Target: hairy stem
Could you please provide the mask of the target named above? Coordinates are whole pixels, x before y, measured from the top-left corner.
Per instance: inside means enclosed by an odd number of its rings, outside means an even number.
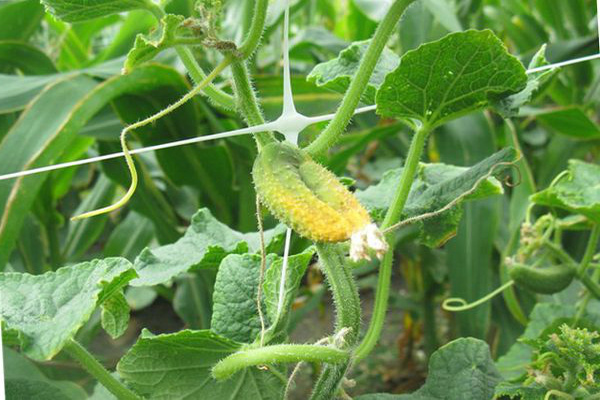
[[[241,113],[246,120],[249,126],[261,125],[265,123],[262,112],[259,107],[255,93],[251,85],[246,66],[245,61],[236,61],[231,66],[237,100],[238,107]],[[267,132],[261,132],[254,135],[259,148],[275,140],[272,134]]]
[[[380,266],[373,313],[366,335],[361,342],[355,352],[354,362],[362,360],[371,352],[379,339],[384,322],[387,308],[391,278],[394,248],[394,232],[386,233],[386,239],[390,247],[383,259]],[[424,150],[427,138],[430,132],[428,127],[424,126],[416,131],[411,143],[402,174],[400,178],[400,183],[392,203],[389,208],[382,224],[382,230],[397,223],[400,219],[416,174],[420,159]]]
[[[112,376],[109,371],[104,368],[82,345],[73,339],[70,339],[63,349],[69,356],[78,362],[108,390],[119,399],[126,400],[141,400],[141,398]]]
[[[348,359],[349,353],[345,351],[332,347],[316,345],[282,344],[239,351],[227,357],[216,364],[212,370],[212,375],[217,379],[226,379],[241,369],[252,366],[280,363],[315,362],[338,363]]]
[[[407,7],[417,0],[395,0],[384,18],[379,25],[361,61],[358,69],[352,80],[334,117],[327,127],[306,149],[312,157],[320,157],[339,140],[351,119],[363,93],[375,68],[381,54],[394,30],[395,26]]]
[[[176,46],[175,48],[179,57],[186,68],[189,74],[196,85],[205,80],[207,76],[196,60],[191,50],[185,46]],[[217,88],[213,84],[209,84],[203,89],[203,93],[216,105],[226,109],[231,110],[235,108],[235,100],[232,96]]]
[[[356,344],[360,327],[360,301],[358,292],[351,269],[346,264],[344,254],[334,245],[318,243],[316,245],[320,264],[327,278],[333,296],[336,309],[336,332],[340,336],[338,346],[345,348],[352,348]],[[310,400],[327,400],[335,398],[349,365],[349,360],[345,362],[326,364],[313,390]]]
[[[256,0],[252,20],[250,26],[250,28],[244,41],[240,46],[238,50],[242,59],[247,59],[253,54],[260,43],[264,28],[267,14],[269,0]]]
[[[348,346],[352,346],[356,341],[360,327],[360,316],[361,312],[358,291],[351,269],[346,263],[345,256],[336,245],[318,243],[316,245],[319,258],[319,262],[328,281],[332,294],[336,309],[336,332],[340,332],[343,329],[350,329],[344,337],[344,340]]]

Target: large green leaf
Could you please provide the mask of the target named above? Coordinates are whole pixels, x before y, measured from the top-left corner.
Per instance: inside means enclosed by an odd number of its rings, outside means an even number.
[[[485,342],[471,338],[460,338],[442,347],[431,356],[429,364],[429,373],[425,384],[413,394],[401,395],[373,394],[360,396],[355,400],[488,400],[493,398],[495,386],[500,382],[501,377],[494,365],[488,346]]]
[[[417,178],[413,184],[404,212],[404,219],[438,211],[452,203],[465,193],[470,192],[462,199],[465,201],[486,198],[503,192],[502,186],[493,176],[500,174],[507,167],[500,164],[514,161],[516,157],[516,151],[511,148],[506,148],[470,168],[452,166],[444,164],[421,164],[417,174]],[[422,242],[432,247],[436,247],[442,244],[455,234],[460,220],[462,200],[440,215],[421,221],[423,229],[421,238]],[[356,192],[357,198],[376,216],[382,217],[392,200],[402,172],[401,168],[387,172],[380,183],[365,190]]]
[[[307,77],[307,80],[316,84],[317,86],[322,87],[342,93],[345,93],[358,68],[360,62],[366,51],[370,41],[364,41],[360,42],[355,42],[341,52],[337,58],[317,65]],[[364,93],[362,99],[369,104],[373,104],[375,100],[376,91],[384,81],[386,75],[398,67],[400,59],[392,50],[385,48],[375,67]]]
[[[5,385],[6,395],[8,399],[28,399],[51,400],[73,400],[59,388],[53,385],[51,382],[42,380],[30,380],[23,378],[15,378],[11,379],[7,379]]]
[[[386,117],[397,117],[413,124],[416,119],[432,128],[489,105],[490,97],[497,98],[520,91],[525,87],[527,80],[524,67],[516,58],[509,54],[500,40],[490,30],[478,31],[470,30],[451,34],[438,41],[426,44],[403,55],[399,68],[388,74],[377,94],[377,112]]]
[[[59,80],[72,78],[81,73],[100,78],[109,78],[119,74],[122,67],[122,59],[115,59],[95,66],[77,71],[62,73],[57,73],[48,75],[30,76],[0,74],[0,84],[3,89],[0,93],[0,114],[22,110],[43,91],[46,86],[50,84],[55,84]]]
[[[536,118],[539,122],[550,130],[574,139],[589,140],[600,139],[600,126],[590,118],[579,106],[571,106],[557,109],[535,114]]]
[[[78,131],[100,110],[110,101],[125,93],[146,89],[152,86],[162,86],[172,81],[173,77],[171,68],[154,65],[136,69],[133,73],[112,78],[100,84],[86,76],[78,75],[63,79],[45,89],[27,109],[0,143],[0,157],[3,161],[0,167],[0,173],[8,173],[48,165],[54,162],[68,150],[69,146],[75,139]],[[46,173],[0,182],[0,210],[2,214],[0,222],[0,235],[3,239],[0,243],[0,269],[6,262],[22,225],[23,219],[28,212],[41,186],[47,177]]]
[[[90,317],[97,306],[123,287],[136,276],[131,264],[127,260],[119,258],[103,259],[61,268],[57,271],[35,276],[27,274],[13,273],[0,273],[0,290],[2,294],[2,301],[0,305],[0,316],[8,328],[22,333],[27,340],[22,349],[25,354],[36,360],[49,360],[60,351],[67,341],[72,338],[79,329]]]
[[[50,393],[56,393],[54,389],[59,389],[63,396],[71,400],[78,400],[88,397],[85,391],[81,386],[69,381],[59,381],[48,379],[38,368],[32,361],[8,347],[3,347],[4,375],[7,392],[19,393],[12,395],[8,395],[8,399],[36,399],[40,397],[34,396],[31,397],[24,394],[26,390],[31,390],[36,387],[51,387],[45,392]],[[41,384],[30,383],[33,381],[42,382]],[[60,394],[56,399],[63,398]],[[28,382],[21,385],[24,381]]]
[[[73,118],[73,109],[98,85],[92,79],[84,76],[76,76],[58,82],[45,90],[28,108],[0,143],[1,173],[9,173],[50,164],[60,156],[73,140],[75,132],[64,125],[71,120],[71,126],[81,123],[80,119]],[[14,241],[20,230],[23,220],[32,204],[39,189],[46,178],[46,174],[18,178],[13,181],[0,181],[0,208],[2,215],[0,222],[0,270],[4,266],[13,247]]]
[[[52,74],[57,72],[53,62],[47,55],[35,47],[25,42],[17,41],[0,41],[0,63],[4,66],[16,69],[28,75],[37,75]]]
[[[101,315],[101,324],[104,329],[114,340],[124,334],[128,326],[130,317],[130,309],[126,299],[122,292],[123,291],[117,291],[104,302],[101,306],[102,310]]]
[[[283,258],[277,258],[270,264],[265,274],[263,287],[264,291],[264,298],[267,314],[271,322],[268,334],[274,337],[285,331],[288,323],[293,302],[295,299],[303,277],[310,262],[315,253],[314,247],[310,247],[303,252],[289,257],[286,272],[284,290],[284,294],[280,305],[280,297],[281,279],[283,264]]]
[[[596,223],[600,223],[600,166],[583,162],[578,160],[570,160],[568,170],[561,178],[548,188],[531,196],[531,201],[537,204],[569,210],[574,213],[582,214]]]
[[[210,373],[212,367],[220,360],[240,349],[239,344],[208,331],[191,331],[187,330],[172,334],[153,336],[143,333],[139,340],[119,362],[117,370],[126,383],[148,399],[198,399],[241,400],[278,400],[282,398],[283,382],[270,370],[261,370],[257,368],[248,368],[235,374],[231,380],[217,382]]]
[[[255,340],[261,329],[261,325],[258,313],[257,302],[257,297],[261,256],[256,254],[231,254],[224,258],[220,265],[214,288],[213,301],[213,310],[211,324],[211,330],[220,335],[241,343],[250,343]],[[268,261],[271,265],[274,256],[270,256]],[[264,321],[267,326],[269,321]]]
[[[228,256],[221,262],[214,288],[211,328],[214,332],[233,340],[244,343],[252,343],[257,337],[261,328],[256,301],[261,259],[260,255],[254,254],[233,254]],[[314,249],[310,248],[305,252],[289,257],[286,277],[285,292],[280,312],[278,308],[280,281],[283,259],[273,254],[268,255],[266,262],[266,270],[263,288],[263,314],[265,318],[265,324],[269,329],[266,336],[268,340],[284,332],[287,326],[289,314],[295,295],[308,264],[314,253]]]
[[[112,232],[104,246],[103,253],[104,257],[109,257],[120,256],[133,261],[138,254],[153,240],[154,233],[151,221],[138,213],[132,210],[127,216]]]
[[[259,248],[259,233],[250,233],[244,234],[231,229],[214,218],[208,209],[200,209],[192,219],[190,226],[182,238],[173,244],[167,245],[153,249],[146,248],[135,261],[135,267],[140,277],[131,282],[132,286],[151,286],[167,282],[182,273],[199,269],[212,268],[218,267],[222,259],[229,254],[234,253],[256,252]],[[265,232],[265,237],[268,249],[275,249],[280,246],[284,230],[282,226]]]
[[[48,11],[53,14],[56,18],[66,22],[79,22],[91,19],[132,10],[137,9],[149,9],[151,1],[145,0],[42,0]]]
[[[0,5],[0,40],[19,40],[26,41],[40,27],[40,23],[44,15],[44,9],[38,0],[25,0],[23,1],[3,2],[5,3]]]
[[[190,329],[210,329],[213,309],[213,295],[217,272],[214,270],[202,270],[191,273],[185,274],[176,279],[177,285],[173,301],[173,307],[175,311]],[[140,290],[145,288],[136,288]]]

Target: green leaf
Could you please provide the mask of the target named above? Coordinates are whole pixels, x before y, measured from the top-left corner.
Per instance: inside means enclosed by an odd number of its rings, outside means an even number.
[[[6,395],[8,399],[23,399],[56,400],[74,400],[69,397],[59,388],[47,381],[39,380],[30,380],[22,378],[14,378],[12,379],[7,379],[5,385]]]
[[[49,57],[37,48],[25,42],[17,41],[0,41],[0,63],[4,66],[16,69],[27,75],[40,75],[53,74],[57,72],[55,65]]]
[[[438,41],[426,44],[404,55],[398,68],[386,76],[385,80],[377,93],[377,112],[382,116],[400,118],[414,125],[414,119],[432,128],[471,112],[487,107],[491,96],[496,99],[505,95],[518,92],[525,87],[527,80],[524,67],[516,58],[509,54],[500,40],[489,30],[480,31],[471,30],[451,34]]]
[[[535,116],[540,123],[550,130],[574,139],[587,140],[594,140],[600,138],[600,128],[579,106],[570,106],[565,108],[555,109],[547,112],[537,113]]]
[[[474,191],[463,199],[465,201],[486,198],[503,192],[502,186],[493,176],[502,172],[506,167],[498,164],[515,161],[517,152],[511,148],[506,148],[470,168],[459,167],[442,164],[421,164],[418,171],[417,178],[413,184],[404,212],[404,218],[416,217],[443,209],[462,195],[474,189]],[[380,183],[363,191],[357,191],[356,196],[377,218],[383,216],[392,200],[402,172],[402,168],[386,172]],[[461,201],[449,210],[432,218],[421,221],[422,227],[421,241],[431,247],[437,247],[453,236],[457,229],[461,213]],[[479,182],[484,177],[491,172],[492,176]]]
[[[135,267],[140,277],[131,282],[131,286],[151,286],[167,282],[182,273],[207,268],[217,268],[222,260],[229,254],[236,253],[256,252],[259,248],[259,233],[251,233],[243,234],[233,230],[215,219],[208,209],[200,209],[192,219],[191,225],[182,238],[173,244],[151,249],[146,248],[135,261]],[[274,229],[265,231],[265,237],[268,248],[277,248],[281,244],[284,228],[280,226]]]
[[[79,22],[110,15],[137,9],[150,9],[150,5],[148,1],[144,0],[42,0],[48,11],[58,19],[67,22]]]
[[[355,400],[462,400],[466,399],[473,400],[488,400],[493,398],[495,386],[500,382],[501,377],[495,367],[487,344],[481,340],[470,338],[460,338],[442,347],[430,357],[428,377],[424,385],[414,393],[406,395],[395,395],[375,394],[360,396]]]
[[[220,335],[241,343],[250,343],[254,341],[261,329],[261,325],[258,313],[257,302],[257,297],[261,256],[256,254],[229,254],[220,264],[214,288],[213,301],[213,310],[211,324],[211,330]],[[270,264],[274,260],[271,254],[268,258]],[[267,327],[268,321],[264,321]]]
[[[74,125],[80,121],[73,118],[73,110],[83,98],[89,94],[96,86],[96,82],[86,76],[77,76],[56,83],[45,90],[20,117],[19,123],[15,124],[0,143],[0,157],[3,161],[0,167],[0,173],[8,173],[50,164],[59,157],[72,141],[76,132],[64,128],[67,121],[75,121]],[[0,270],[3,267],[13,247],[15,239],[42,183],[47,177],[46,173],[25,178],[21,177],[14,180],[0,182],[0,211],[2,215],[0,221],[0,235],[3,239],[0,243]]]
[[[27,0],[23,1],[5,2],[0,7],[0,40],[19,40],[26,41],[40,26],[41,21],[44,16],[44,10],[39,1],[40,0]]]
[[[503,398],[505,396],[511,399],[530,400],[544,400],[545,396],[548,391],[549,390],[534,383],[530,386],[526,386],[516,383],[502,382],[496,387],[495,394],[498,398]]]
[[[129,73],[136,66],[146,61],[151,60],[162,51],[174,45],[176,32],[185,18],[179,15],[167,14],[161,20],[161,28],[159,31],[151,32],[150,36],[142,34],[137,35],[133,46],[127,55],[124,66],[125,73]]]
[[[578,160],[570,160],[568,170],[552,185],[546,189],[531,196],[530,200],[535,203],[541,205],[565,209],[575,213],[583,215],[596,223],[600,223],[600,166],[583,162]]]
[[[27,390],[31,390],[36,387],[41,386],[45,383],[49,393],[58,393],[53,389],[59,389],[62,395],[56,398],[67,398],[71,400],[79,400],[87,397],[86,393],[81,386],[69,381],[58,381],[48,379],[38,368],[33,362],[10,348],[4,346],[2,349],[4,357],[4,378],[6,382],[12,381],[11,386],[15,386],[9,391],[20,394],[15,397],[8,396],[9,399],[28,399],[33,398],[37,399],[39,397],[34,397],[22,396],[20,389]],[[43,381],[41,385],[31,384],[31,381]],[[22,380],[23,386],[19,387],[18,380]]]
[[[316,84],[317,86],[326,88],[341,93],[345,93],[353,77],[358,69],[359,64],[363,56],[366,51],[370,41],[354,42],[347,48],[342,51],[337,58],[317,65],[307,77],[308,81]],[[375,68],[363,95],[362,100],[370,104],[374,103],[377,89],[382,85],[387,74],[397,68],[400,63],[400,58],[391,50],[385,48],[377,63]]]
[[[226,257],[220,264],[214,289],[211,328],[214,332],[233,340],[244,343],[250,343],[254,341],[260,332],[261,326],[256,302],[261,260],[260,255],[252,254],[233,254]],[[265,336],[267,341],[276,336],[285,332],[291,307],[302,278],[315,251],[312,247],[303,252],[288,258],[287,276],[281,312],[278,313],[279,290],[281,271],[284,259],[271,253],[266,259],[266,269],[263,287],[263,312],[266,327],[269,327]]]
[[[40,361],[49,360],[59,352],[67,341],[73,337],[80,327],[87,322],[96,307],[129,282],[136,274],[128,260],[117,258],[96,260],[58,269],[57,271],[35,276],[26,274],[12,273],[0,273],[0,288],[3,296],[0,306],[0,315],[9,329],[17,330],[26,336],[27,340],[26,346],[22,350],[27,356]]]
[[[512,95],[492,101],[493,108],[505,118],[509,118],[517,116],[520,108],[529,103],[544,84],[545,84],[559,72],[560,68],[551,68],[551,69],[539,72],[528,74],[527,86],[521,91]],[[528,69],[532,69],[547,65],[549,64],[545,57],[546,45],[544,45],[534,56],[529,65]]]
[[[124,334],[128,326],[130,317],[130,309],[126,299],[121,290],[114,294],[101,305],[102,312],[101,313],[101,323],[104,330],[114,339],[118,338]]]
[[[263,371],[257,368],[249,368],[239,372],[230,380],[217,382],[210,374],[211,369],[216,363],[239,349],[239,344],[208,331],[192,331],[186,330],[173,334],[150,336],[143,333],[139,340],[119,362],[117,370],[126,383],[139,393],[150,399],[173,399],[200,398],[226,400],[281,400],[283,393],[283,382],[270,370]]]
[[[462,31],[463,29],[462,25],[457,15],[457,7],[454,3],[443,0],[425,0],[424,4],[431,13],[438,21],[442,26],[450,32],[455,32]]]
[[[289,257],[286,272],[283,300],[281,304],[281,310],[279,310],[279,303],[281,279],[281,274],[283,266],[283,258],[278,258],[269,265],[265,275],[263,287],[264,291],[264,299],[267,311],[267,315],[271,322],[271,326],[267,333],[273,337],[285,331],[288,323],[293,302],[295,298],[302,279],[309,264],[315,253],[314,247],[310,247],[303,252]]]
[[[148,246],[154,237],[154,232],[151,220],[132,210],[127,216],[112,232],[104,247],[104,257],[111,257],[120,256],[132,261],[147,246]]]
[[[212,312],[213,306],[213,294],[217,272],[214,270],[201,270],[194,273],[185,274],[176,280],[177,285],[173,301],[173,307],[178,316],[192,329],[209,329],[211,325]]]

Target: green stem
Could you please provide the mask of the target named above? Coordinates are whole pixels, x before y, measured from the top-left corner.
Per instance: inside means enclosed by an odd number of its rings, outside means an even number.
[[[373,314],[366,334],[362,341],[355,352],[355,362],[362,360],[371,352],[379,339],[384,322],[387,309],[392,270],[394,247],[394,233],[390,232],[385,236],[390,247],[382,261],[380,267]],[[381,227],[382,230],[393,225],[399,221],[411,188],[416,175],[418,165],[424,149],[426,141],[430,131],[428,127],[424,126],[415,133],[415,135],[412,140],[402,174],[400,178],[400,184],[397,190],[393,201],[388,210]]]
[[[144,3],[146,3],[146,10],[147,10],[154,15],[156,19],[160,22],[163,16],[165,16],[165,13],[161,7],[157,4],[155,4],[152,0],[148,0]]]
[[[586,273],[588,266],[589,268],[590,263],[594,256],[594,252],[598,241],[598,233],[594,233],[599,229],[600,225],[596,224],[592,230],[584,256],[579,266],[578,271],[579,279],[586,287],[591,292],[586,295],[578,306],[578,310],[576,316],[575,321],[579,321],[583,316],[586,310],[588,304],[592,297],[592,290],[594,290],[594,285],[597,286],[597,283],[600,278],[600,269],[595,270],[591,277]],[[586,282],[593,285],[588,286]],[[579,271],[584,271],[580,275]]]
[[[260,42],[263,33],[268,9],[268,0],[256,0],[251,24],[245,40],[240,46],[238,50],[242,59],[247,59],[254,53]]]
[[[112,376],[109,371],[108,371],[79,343],[73,339],[70,339],[63,349],[69,356],[78,362],[93,376],[108,390],[120,400],[139,400],[142,398],[137,395]]]
[[[175,48],[178,55],[196,85],[197,85],[205,80],[207,76],[206,74],[197,62],[191,50],[185,46],[176,46]],[[235,108],[235,101],[232,96],[217,88],[211,83],[204,88],[203,92],[212,102],[221,107],[231,110]]]
[[[237,61],[231,64],[231,69],[234,82],[237,99],[237,103],[240,111],[246,120],[249,126],[259,125],[265,123],[262,111],[260,110],[256,96],[250,82],[245,62],[243,61]],[[267,132],[261,132],[254,135],[259,148],[275,140],[272,134]]]
[[[438,348],[437,329],[434,298],[435,290],[434,282],[424,265],[420,265],[420,271],[424,288],[422,294],[423,330],[424,334],[425,350],[428,359],[434,351]]]
[[[216,364],[212,370],[212,374],[217,380],[226,379],[241,369],[252,366],[280,363],[314,362],[333,363],[339,363],[348,359],[349,353],[345,351],[332,347],[316,345],[307,345],[283,344],[256,348],[254,349],[239,351],[227,357]]]
[[[361,311],[358,290],[352,272],[351,268],[347,265],[344,254],[340,251],[336,245],[330,245],[322,243],[316,244],[320,264],[329,284],[335,305],[336,311],[336,332],[340,332],[343,328],[350,329],[344,337],[344,340],[348,346],[353,346],[357,340],[360,327],[360,317]]]
[[[353,78],[333,119],[322,133],[306,148],[310,155],[314,157],[319,157],[326,153],[328,149],[336,143],[345,130],[353,115],[363,93],[375,68],[380,56],[395,28],[398,21],[408,6],[417,0],[396,0],[392,5],[384,18],[379,25],[361,61],[357,71]]]
[[[575,265],[577,264],[573,258],[563,249],[558,245],[548,240],[545,240],[544,243],[545,247],[551,251],[559,260],[566,264]]]
[[[528,319],[523,310],[517,298],[514,286],[510,286],[503,293],[503,299],[512,316],[523,326],[527,326],[528,322]],[[503,252],[499,268],[500,284],[507,284],[511,279],[508,272],[508,267],[505,261],[509,254],[511,254],[516,248],[517,243],[518,245],[520,234],[519,229],[515,229],[512,234],[509,242]]]
[[[352,348],[356,344],[360,327],[360,317],[361,311],[358,290],[351,269],[346,263],[345,256],[336,245],[317,243],[316,245],[320,264],[325,274],[333,295],[336,311],[336,331],[339,335],[344,329],[348,330],[341,339],[341,346],[345,348]],[[339,363],[329,363],[325,365],[316,383],[310,400],[327,400],[335,398],[349,365],[349,360]]]
[[[589,294],[593,295],[595,297],[600,300],[600,285],[586,273],[584,273],[578,276],[579,279],[589,292]]]
[[[578,270],[578,275],[583,275],[586,271],[592,260],[596,251],[600,237],[600,224],[595,224],[591,231],[590,235],[584,255],[579,265]]]

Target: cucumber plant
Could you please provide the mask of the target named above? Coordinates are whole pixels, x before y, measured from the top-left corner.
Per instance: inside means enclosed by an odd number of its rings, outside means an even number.
[[[68,250],[61,253],[52,203],[76,177],[57,173],[45,182],[40,174],[1,185],[0,258],[0,320],[7,356],[39,378],[11,374],[5,385],[9,398],[87,398],[81,387],[48,379],[30,361],[75,360],[97,381],[92,398],[279,399],[294,397],[294,383],[302,365],[314,365],[315,377],[310,399],[349,398],[354,382],[350,379],[380,341],[390,303],[394,263],[409,239],[430,255],[447,244],[470,215],[470,205],[505,193],[504,177],[514,171],[529,174],[514,122],[547,89],[558,103],[568,95],[558,69],[548,65],[545,46],[531,53],[527,68],[490,29],[459,29],[408,49],[393,43],[396,32],[407,33],[403,15],[428,10],[436,16],[435,1],[395,0],[378,10],[371,38],[335,48],[339,56],[320,62],[305,74],[313,89],[336,94],[337,108],[334,114],[305,116],[297,111],[291,88],[299,80],[290,73],[290,13],[314,15],[316,8],[334,7],[324,2],[255,1],[230,4],[216,0],[179,1],[41,0],[49,14],[45,20],[77,44],[78,31],[85,42],[94,30],[127,13],[130,40],[125,57],[104,63],[102,52],[96,60],[78,61],[76,52],[61,58],[61,64],[75,66],[78,72],[61,76],[45,87],[36,80],[12,102],[31,102],[0,142],[0,155],[6,157],[7,180],[13,169],[30,169],[81,158],[95,141],[75,135],[84,127],[93,131],[94,118],[120,117],[116,132],[94,133],[101,158],[120,148],[127,167],[111,163],[69,221]],[[519,185],[508,190],[521,199],[500,265],[501,308],[508,321],[529,324],[522,336],[496,363],[482,338],[461,338],[437,349],[436,331],[426,333],[430,372],[420,390],[397,398],[430,399],[551,398],[594,398],[598,396],[597,332],[600,314],[593,310],[600,295],[597,246],[600,238],[599,167],[576,159],[544,189],[521,196]],[[354,115],[374,111],[355,124],[374,124],[378,115],[383,133],[369,133],[350,143],[359,149],[402,131],[409,139],[402,167],[388,172],[375,184],[354,187],[355,180],[338,177],[349,162],[344,148]],[[145,328],[110,371],[87,350],[87,339],[100,327],[113,339],[122,338],[130,327],[132,303],[151,303],[158,295],[170,302],[189,329],[156,334]],[[486,115],[490,126],[500,125],[508,131],[500,150],[460,167],[431,161],[439,160],[446,129],[475,115]],[[317,268],[322,272],[336,310],[334,331],[311,343],[294,343],[290,335],[297,320],[296,304],[306,275]],[[191,126],[193,133],[211,125],[218,133],[204,137],[206,141],[251,134],[231,140],[231,148],[203,147],[174,150],[173,155],[135,159],[130,138],[152,147],[166,131],[183,144],[201,140],[173,134]],[[261,99],[254,87],[261,79],[255,59],[273,58],[274,49],[283,50],[283,112],[270,123],[264,114],[269,101]],[[13,266],[15,255],[39,220],[47,220],[52,264],[25,261],[23,271]],[[47,108],[65,96],[68,107],[23,156],[8,157],[22,141],[23,130],[56,113]],[[131,210],[107,242],[119,251],[91,261],[75,262],[75,254],[84,254],[101,236],[103,226],[131,206]],[[376,266],[377,280],[371,318],[363,319],[357,272],[366,265]],[[560,296],[575,286],[584,294],[577,306],[557,306],[543,301],[525,315],[538,295]],[[563,247],[567,236],[590,232],[582,255],[573,255]],[[164,86],[175,90],[158,104],[126,95],[154,91]],[[468,305],[463,298],[448,298],[444,309],[459,312],[484,304],[491,295]],[[185,186],[198,188],[201,207],[181,203]],[[161,62],[175,58],[195,83],[190,89],[179,73]],[[424,319],[434,320],[433,292],[423,295]],[[236,179],[213,179],[211,165],[235,171]],[[160,244],[151,247],[142,232],[150,224]],[[469,22],[460,13],[441,24],[453,27]],[[149,28],[132,39],[133,26],[146,20]],[[178,227],[182,215],[191,220],[182,237]],[[203,312],[191,311],[185,298],[193,297]],[[420,284],[433,287],[430,276],[421,271]],[[284,38],[268,43],[265,34],[278,36],[281,24]],[[396,398],[392,395],[370,394],[359,399]],[[64,146],[84,149],[61,157]],[[167,211],[170,203],[180,206],[173,212]],[[584,17],[574,7],[569,15]],[[234,125],[241,118],[248,127]],[[138,119],[137,106],[146,118]]]

